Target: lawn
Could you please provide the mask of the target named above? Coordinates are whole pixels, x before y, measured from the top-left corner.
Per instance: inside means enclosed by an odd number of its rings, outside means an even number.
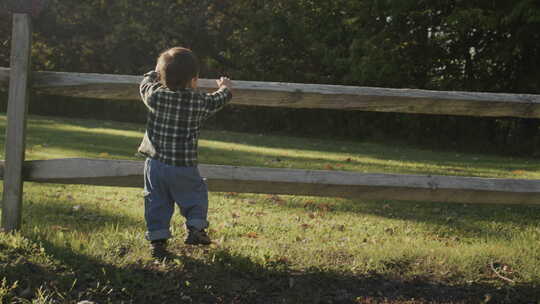
[[[540,204],[527,206],[354,200],[331,198],[223,193],[210,193],[210,234],[216,242],[208,248],[183,246],[183,220],[177,213],[173,221],[173,259],[157,263],[150,258],[147,242],[142,238],[144,232],[142,189],[25,183],[23,229],[17,234],[0,234],[0,303],[75,303],[84,300],[104,303],[538,303],[540,283]],[[201,163],[366,172],[428,174],[540,179],[540,161],[533,159],[427,150],[404,146],[214,131],[204,131],[200,143]],[[31,117],[28,128],[27,159],[82,157],[117,159],[137,159],[135,152],[144,131],[143,125],[96,121]],[[0,116],[1,150],[4,143],[5,116]]]

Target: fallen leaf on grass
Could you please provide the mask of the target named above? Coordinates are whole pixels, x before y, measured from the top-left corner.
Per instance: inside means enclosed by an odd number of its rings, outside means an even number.
[[[301,228],[306,229],[311,228],[311,225],[305,223],[301,225]]]
[[[246,237],[255,239],[258,238],[258,234],[255,232],[250,232],[246,234]]]
[[[286,201],[282,199],[282,198],[277,195],[270,195],[269,198],[271,201],[279,205],[283,205],[285,202]]]
[[[284,256],[282,256],[278,258],[277,261],[278,262],[284,264],[289,264],[290,262],[288,258]]]
[[[314,201],[308,201],[306,202],[305,202],[303,207],[306,208],[312,207],[315,203]]]
[[[327,164],[323,167],[327,170],[334,170],[334,167],[332,165],[328,164]]]
[[[332,210],[331,206],[328,204],[321,204],[317,206],[318,209],[325,212],[328,212]]]

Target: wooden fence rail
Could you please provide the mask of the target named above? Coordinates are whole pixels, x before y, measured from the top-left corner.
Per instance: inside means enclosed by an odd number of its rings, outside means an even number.
[[[324,171],[212,165],[199,165],[201,175],[207,179],[210,191],[227,192],[305,195],[377,200],[401,200],[470,203],[527,204],[540,204],[540,180],[526,180],[424,175],[369,174],[341,171]],[[142,175],[144,163],[140,161],[90,159],[57,159],[52,160],[26,161],[24,165],[24,180],[33,182],[132,187],[143,187]],[[0,163],[0,176],[3,176],[4,163]]]
[[[26,130],[26,126],[27,106],[29,97],[29,82],[31,62],[30,58],[32,43],[32,20],[28,14],[18,14],[13,14],[13,22],[12,33],[13,41],[11,47],[10,63],[12,67],[9,74],[11,79],[9,89],[6,132],[5,157],[7,161],[6,172],[6,177],[4,181],[2,197],[2,228],[9,231],[15,229],[20,226],[22,211],[22,203],[23,185],[22,170],[25,158]]]
[[[235,81],[233,104],[257,106],[330,109],[433,114],[502,117],[507,116],[530,118],[540,118],[540,95],[441,91],[435,91],[412,89],[396,89],[365,87],[288,83],[243,81]],[[54,72],[33,72],[33,88],[39,92],[50,94],[83,97],[114,99],[139,99],[137,85],[142,80],[140,76]],[[0,87],[9,81],[9,68],[0,68]],[[201,79],[199,85],[204,89],[211,89],[215,87],[214,81]]]

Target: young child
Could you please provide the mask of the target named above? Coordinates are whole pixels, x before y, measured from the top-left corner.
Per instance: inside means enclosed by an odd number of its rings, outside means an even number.
[[[147,227],[146,237],[151,243],[152,257],[161,258],[168,255],[166,244],[171,235],[169,227],[176,201],[182,214],[186,219],[187,237],[184,243],[195,245],[207,245],[212,243],[205,230],[208,226],[207,216],[208,206],[208,192],[206,183],[201,177],[197,166],[198,142],[201,124],[209,117],[220,110],[232,97],[230,79],[223,77],[216,81],[219,89],[211,94],[196,91],[199,71],[197,58],[191,50],[180,47],[174,47],[162,53],[157,60],[156,70],[145,74],[140,86],[141,97],[148,109],[147,130],[138,151],[147,157],[144,169],[144,191],[145,219]]]

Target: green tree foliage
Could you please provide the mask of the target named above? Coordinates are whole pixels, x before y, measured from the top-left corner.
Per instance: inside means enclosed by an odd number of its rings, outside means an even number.
[[[443,89],[521,92],[538,92],[540,79],[540,42],[540,2],[534,0],[498,1],[356,0],[317,1],[203,0],[198,1],[180,0],[86,0],[51,0],[46,11],[36,21],[34,64],[37,69],[89,72],[139,74],[151,68],[159,52],[173,45],[182,45],[193,48],[201,58],[206,76],[228,73],[238,79],[363,85]],[[0,41],[4,47],[0,50],[0,64],[8,65],[9,18],[0,18]]]
[[[242,0],[228,6],[225,12],[225,21],[232,30],[228,40],[228,49],[224,52],[233,64],[233,68],[245,78],[264,80],[321,83],[341,83],[349,69],[349,47],[353,32],[343,24],[343,20],[347,20],[349,1],[314,1],[310,0],[292,1],[281,0],[272,1]]]
[[[492,1],[388,1],[368,0],[357,2],[358,17],[352,20],[357,26],[351,54],[352,58],[353,80],[371,85],[378,85],[398,87],[415,87],[439,89],[526,92],[539,92],[540,76],[537,68],[540,58],[540,45],[538,41],[540,33],[540,2],[530,0],[522,0],[510,2]]]
[[[151,69],[159,53],[168,47],[179,44],[196,49],[204,57],[214,52],[217,39],[207,29],[207,21],[214,19],[208,7],[210,1],[158,1],[96,0],[80,2],[71,0],[61,1],[56,0],[51,3],[48,12],[37,21],[37,39],[34,51],[38,68],[57,70],[66,70],[86,72],[118,73],[135,74]]]

